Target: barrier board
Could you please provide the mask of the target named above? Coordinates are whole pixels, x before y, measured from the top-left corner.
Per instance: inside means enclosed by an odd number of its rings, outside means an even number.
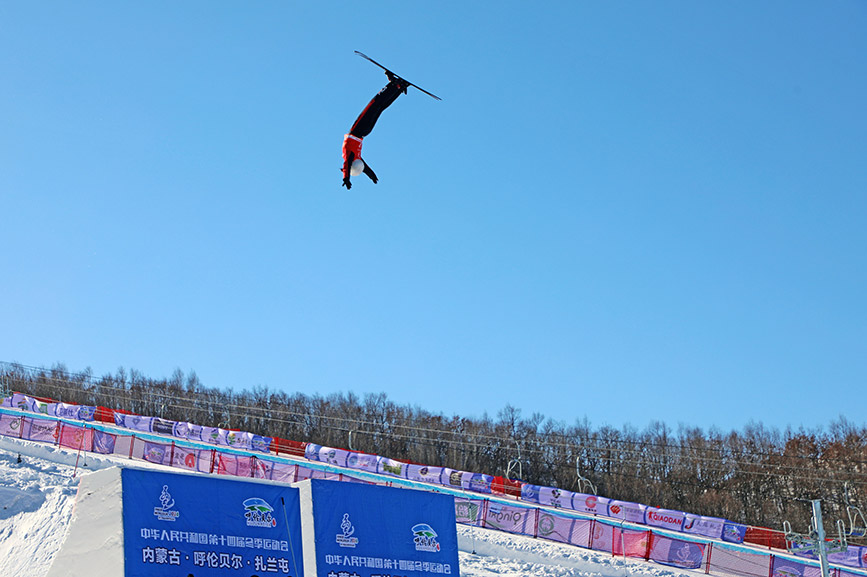
[[[340,575],[356,577],[381,577],[399,575],[403,577],[441,577],[445,575],[459,575],[458,552],[454,497],[444,494],[363,484],[311,479],[295,484],[299,487],[304,556],[304,577],[334,577]]]
[[[194,475],[132,469],[122,469],[122,486],[125,577],[172,577],[192,575],[196,577],[238,576],[243,577],[273,575],[297,577],[303,573],[298,489],[277,485]]]

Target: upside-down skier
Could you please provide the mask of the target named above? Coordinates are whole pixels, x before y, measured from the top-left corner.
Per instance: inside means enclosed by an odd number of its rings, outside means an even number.
[[[355,50],[356,54],[384,70],[389,82],[369,103],[356,120],[349,132],[344,138],[342,152],[344,161],[342,170],[343,174],[343,184],[347,189],[351,188],[350,177],[363,173],[367,175],[375,184],[378,180],[376,174],[361,157],[361,151],[363,138],[369,135],[382,112],[395,101],[401,93],[406,94],[407,88],[411,86],[437,100],[441,98],[406,80],[395,74],[383,65],[362,53]]]
[[[349,190],[352,185],[349,176],[355,176],[363,172],[375,183],[379,182],[377,176],[367,163],[361,158],[361,151],[363,138],[369,135],[382,112],[395,101],[401,93],[406,94],[409,83],[389,71],[385,71],[389,80],[388,84],[377,93],[358,117],[348,133],[344,136],[343,147],[343,185]]]

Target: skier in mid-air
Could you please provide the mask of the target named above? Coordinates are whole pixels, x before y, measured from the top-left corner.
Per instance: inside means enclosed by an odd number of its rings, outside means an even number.
[[[389,71],[385,71],[389,80],[388,84],[377,93],[358,117],[349,132],[344,138],[342,151],[343,157],[343,184],[347,189],[351,189],[350,176],[355,176],[363,172],[375,183],[379,182],[377,176],[367,163],[362,160],[361,155],[362,142],[363,138],[369,135],[382,112],[395,101],[401,93],[406,94],[409,83]]]

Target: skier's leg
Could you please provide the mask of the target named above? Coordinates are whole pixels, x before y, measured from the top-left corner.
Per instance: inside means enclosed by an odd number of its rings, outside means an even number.
[[[382,112],[396,100],[400,93],[400,88],[394,82],[389,82],[369,103],[359,116],[351,128],[349,133],[360,138],[363,138],[370,134]]]

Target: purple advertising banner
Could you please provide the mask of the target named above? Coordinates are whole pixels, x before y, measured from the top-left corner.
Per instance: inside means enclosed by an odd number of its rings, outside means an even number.
[[[700,516],[686,513],[682,530],[687,533],[695,534],[718,539],[721,538],[725,520],[720,518]]]
[[[22,434],[22,417],[4,414],[0,414],[0,434],[17,438],[21,438]]]
[[[636,503],[611,500],[608,505],[608,516],[624,520],[630,522],[643,524],[645,519],[645,512],[647,508],[645,505]]]
[[[493,481],[493,476],[477,473],[463,472],[461,479],[461,486],[466,490],[482,493],[491,493],[491,485]]]
[[[423,465],[409,464],[407,467],[407,478],[414,481],[436,484],[442,484],[441,479],[444,468],[427,466]]]
[[[608,516],[609,499],[604,497],[599,497],[595,495],[579,493],[573,493],[571,508],[576,511],[597,515]]]
[[[54,420],[38,418],[28,418],[24,418],[24,424],[22,437],[30,440],[48,442],[55,442],[57,438],[59,422]]]
[[[647,507],[645,515],[645,523],[648,525],[662,528],[670,530],[681,531],[685,517],[685,513],[679,511]]]
[[[662,564],[674,566],[686,569],[700,569],[704,558],[705,545],[703,544],[665,537],[657,535],[653,535],[649,558],[654,561]]]

